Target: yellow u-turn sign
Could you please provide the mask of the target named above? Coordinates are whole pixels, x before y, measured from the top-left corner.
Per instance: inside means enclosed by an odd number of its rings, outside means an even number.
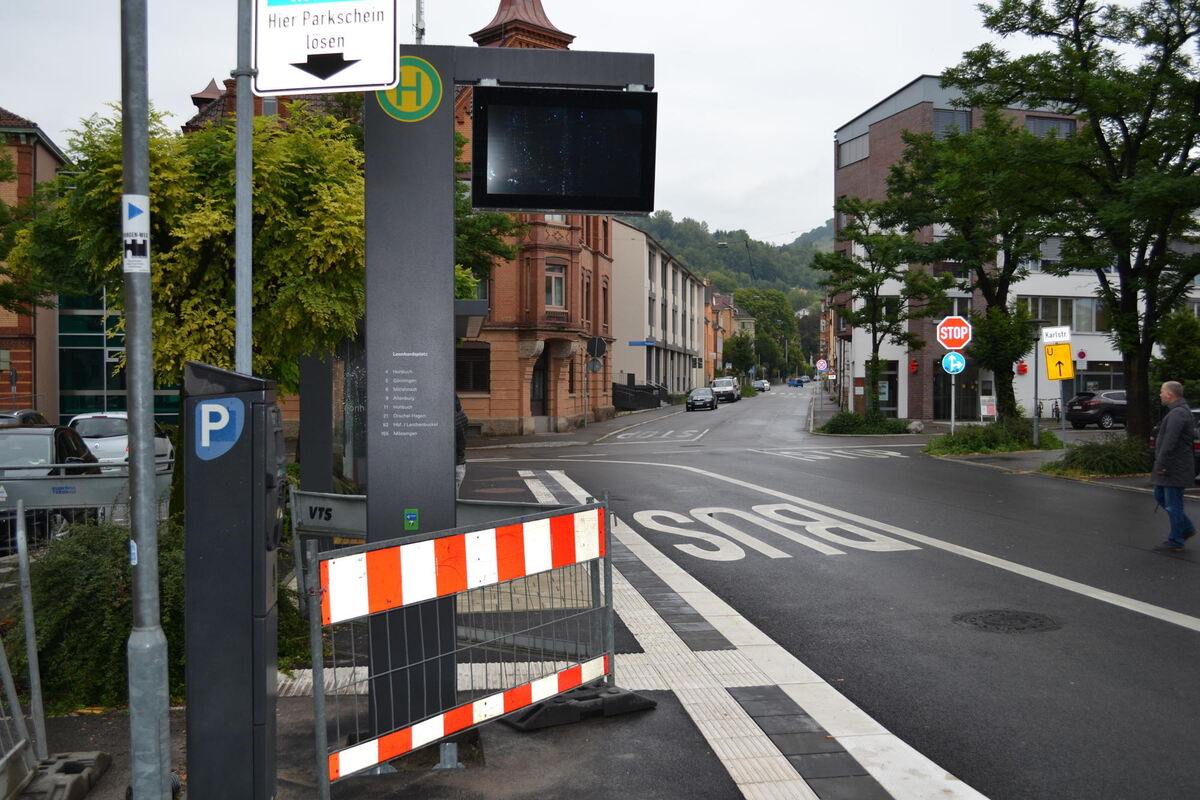
[[[1066,380],[1075,378],[1074,362],[1071,352],[1071,345],[1066,343],[1044,345],[1046,375],[1049,380]]]

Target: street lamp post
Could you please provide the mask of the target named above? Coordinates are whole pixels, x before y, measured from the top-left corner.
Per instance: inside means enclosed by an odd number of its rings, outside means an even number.
[[[1039,363],[1038,350],[1040,343],[1040,329],[1034,341],[1034,391],[1033,406],[1031,415],[1033,420],[1032,437],[1033,444],[1035,449],[1039,449],[1040,442],[1039,429],[1038,398],[1039,390]],[[1047,324],[1049,320],[1039,319],[1025,320],[1031,324],[1037,326]]]

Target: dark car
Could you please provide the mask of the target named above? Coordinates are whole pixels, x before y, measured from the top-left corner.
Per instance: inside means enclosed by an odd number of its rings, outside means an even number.
[[[39,411],[32,409],[21,409],[14,411],[0,411],[0,426],[25,425],[46,425],[50,424],[48,419]]]
[[[1126,392],[1122,390],[1108,390],[1097,392],[1079,392],[1068,401],[1066,411],[1066,420],[1076,429],[1081,429],[1090,424],[1094,424],[1103,430],[1111,429],[1115,423],[1126,424]]]
[[[1195,474],[1200,476],[1200,409],[1191,409],[1194,427],[1193,455]],[[1156,445],[1157,425],[1155,425],[1155,431],[1151,436],[1149,442],[1148,456],[1152,464],[1153,462]]]
[[[702,408],[716,410],[718,406],[718,400],[712,389],[705,387],[699,387],[691,391],[688,396],[686,402],[686,411],[691,411]]]
[[[0,475],[6,478],[69,474],[99,474],[98,459],[91,452],[78,433],[70,427],[51,425],[17,425],[0,427]],[[46,465],[76,465],[63,467],[59,469],[49,469]]]

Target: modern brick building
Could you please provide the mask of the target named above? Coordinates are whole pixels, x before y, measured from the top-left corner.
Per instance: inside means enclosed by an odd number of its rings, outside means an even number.
[[[982,111],[956,108],[957,92],[942,87],[937,77],[924,74],[836,129],[834,148],[834,199],[852,196],[881,201],[886,195],[888,171],[904,151],[903,132],[938,132],[953,128],[965,131],[982,122]],[[1047,417],[1055,398],[1064,403],[1075,391],[1123,388],[1120,356],[1108,339],[1108,320],[1095,299],[1096,279],[1089,271],[1058,278],[1043,272],[1044,265],[1059,259],[1059,243],[1053,239],[1044,244],[1041,262],[1029,265],[1030,275],[1012,287],[1012,297],[1050,325],[1071,327],[1077,377],[1073,380],[1051,382],[1041,375],[1036,393],[1043,399]],[[893,416],[914,419],[945,419],[950,417],[951,380],[940,365],[946,350],[936,343],[934,329],[937,319],[912,320],[908,327],[926,342],[926,347],[914,352],[886,343],[879,353],[886,362],[880,385],[881,409]],[[849,327],[838,311],[850,302],[847,296],[834,296],[826,302],[821,355],[829,360],[843,408],[862,410],[865,404],[865,363],[871,352],[866,332]],[[994,395],[993,375],[970,364],[956,377],[956,416],[960,419],[980,419],[980,400]],[[1074,133],[1075,119],[1039,110],[1006,109],[1015,123],[1038,135]],[[1016,401],[1030,413],[1036,408],[1032,356],[1024,373],[1014,364]],[[963,315],[984,309],[983,299],[955,290],[950,313]],[[929,227],[918,234],[918,240],[931,241],[940,231]],[[934,265],[934,269],[954,269],[956,265]],[[836,247],[845,252],[851,245],[839,242]],[[844,220],[834,220],[839,229]]]
[[[51,308],[37,308],[25,313],[0,310],[0,399],[0,406],[36,407],[52,420],[59,414],[59,362],[57,346],[57,311]],[[15,207],[32,197],[38,184],[51,180],[66,163],[66,156],[35,123],[0,107],[0,158],[9,160],[15,172],[14,180],[0,181],[0,203]]]

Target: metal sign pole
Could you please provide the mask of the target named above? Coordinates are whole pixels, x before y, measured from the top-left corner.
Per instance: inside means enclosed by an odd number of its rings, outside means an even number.
[[[252,7],[251,0],[238,0],[237,65],[232,74],[236,82],[235,220],[235,370],[246,375],[252,374],[252,155],[253,98],[251,92],[251,25]]]
[[[1038,409],[1039,397],[1039,349],[1041,345],[1039,336],[1034,346],[1035,366],[1033,415],[1032,441],[1035,449],[1039,448],[1039,421],[1040,414]]]
[[[955,434],[956,407],[956,374],[952,372],[951,377],[950,430],[951,435]]]
[[[127,648],[131,743],[131,787],[135,800],[171,797],[168,709],[167,645],[160,619],[157,522],[154,487],[153,402],[153,367],[151,341],[150,231],[147,61],[148,57],[146,0],[122,0],[122,141],[123,147],[122,214],[129,421],[132,540],[129,547],[133,578],[133,625]]]

